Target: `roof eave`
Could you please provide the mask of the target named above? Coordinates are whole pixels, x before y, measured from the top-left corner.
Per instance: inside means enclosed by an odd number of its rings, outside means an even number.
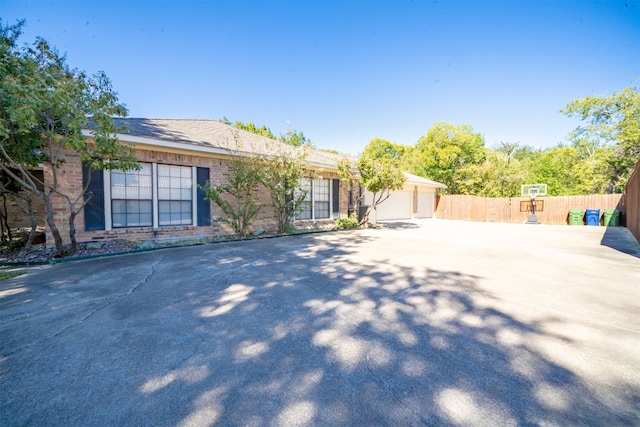
[[[227,156],[231,155],[246,156],[252,156],[256,154],[245,151],[222,148],[218,147],[197,145],[180,142],[169,141],[153,138],[143,137],[120,133],[114,134],[118,140],[127,143],[144,146],[187,151],[197,153],[202,153]],[[336,165],[313,162],[306,162],[310,167],[337,170]],[[83,129],[82,132],[84,136],[93,137],[92,131]]]

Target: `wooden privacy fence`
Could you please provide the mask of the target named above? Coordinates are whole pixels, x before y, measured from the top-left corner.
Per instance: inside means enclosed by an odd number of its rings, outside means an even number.
[[[443,195],[438,197],[436,208],[436,218],[480,222],[492,222],[525,223],[531,212],[521,212],[521,202],[529,202],[530,198],[523,197],[511,198],[489,198],[465,195]],[[583,211],[587,209],[599,209],[601,218],[605,209],[618,209],[621,213],[621,219],[626,214],[624,194],[608,194],[604,195],[570,196],[541,197],[535,200],[544,202],[543,212],[536,212],[539,223],[546,224],[567,225],[568,221],[569,209],[579,209]]]
[[[638,162],[627,184],[626,189],[627,195],[626,199],[627,203],[627,207],[626,226],[636,238],[640,242],[640,162]]]

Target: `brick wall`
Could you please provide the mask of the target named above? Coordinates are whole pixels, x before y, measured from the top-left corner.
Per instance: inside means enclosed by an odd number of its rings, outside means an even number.
[[[84,212],[77,216],[75,223],[77,242],[107,239],[123,239],[136,241],[149,240],[153,238],[166,239],[199,238],[203,237],[228,235],[232,233],[231,227],[221,219],[224,213],[215,203],[211,202],[212,225],[208,226],[162,226],[155,230],[151,227],[144,227],[91,231],[85,231],[84,220]],[[196,156],[184,153],[137,149],[135,153],[140,162],[188,166],[207,167],[210,171],[210,182],[215,185],[222,183],[228,178],[230,164],[228,160],[220,156]],[[59,184],[72,199],[82,203],[82,166],[78,155],[67,151],[65,164],[56,172]],[[257,195],[258,201],[263,207],[251,227],[252,231],[262,228],[268,232],[274,232],[276,228],[273,218],[274,213],[268,192],[263,188],[259,188]],[[53,197],[55,219],[64,242],[68,244],[68,224],[69,206],[66,200],[60,197]],[[340,183],[340,216],[347,216],[348,190],[346,183]],[[338,173],[322,171],[323,179],[339,179]],[[52,234],[47,226],[47,246],[53,246]],[[52,180],[53,174],[50,168],[45,168],[45,179]],[[299,224],[304,228],[308,224]]]
[[[10,194],[6,194],[4,200],[0,199],[0,203],[4,204],[3,209],[6,208],[7,221],[9,228],[31,228],[31,224],[29,216],[23,211],[14,197]],[[43,200],[41,198],[35,197],[33,200],[32,205],[37,218],[38,218],[38,225],[44,227],[45,221],[45,208]],[[22,204],[26,206],[26,202],[21,201]]]

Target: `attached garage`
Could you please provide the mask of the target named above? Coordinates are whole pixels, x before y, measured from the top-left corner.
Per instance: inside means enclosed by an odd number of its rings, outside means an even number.
[[[436,191],[421,191],[419,190],[417,194],[417,211],[416,218],[432,218],[434,214],[435,208],[435,203]]]
[[[375,212],[375,216],[371,216],[378,221],[408,219],[412,218],[413,196],[413,191],[396,191],[391,193],[388,199],[381,203],[377,208]],[[365,193],[365,204],[369,206],[372,202],[372,197],[371,193]]]
[[[370,216],[377,221],[392,220],[400,220],[416,218],[429,218],[434,217],[436,192],[440,188],[446,188],[446,185],[411,174],[405,173],[407,180],[403,189],[391,193],[390,197],[378,206],[374,215]],[[365,195],[364,204],[369,206],[372,202],[372,194],[367,192]]]

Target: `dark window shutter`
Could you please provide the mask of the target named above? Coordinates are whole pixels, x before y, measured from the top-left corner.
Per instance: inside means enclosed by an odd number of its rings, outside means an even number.
[[[333,213],[339,213],[340,211],[339,205],[340,197],[340,180],[338,179],[332,179],[332,200],[333,210],[332,208]]]
[[[210,169],[198,167],[196,181],[198,185],[197,192],[197,226],[207,226],[211,225],[211,214],[210,201],[205,198],[205,193],[202,187],[208,184],[210,177]]]
[[[82,175],[83,187],[87,189],[83,196],[86,203],[84,209],[85,227],[85,231],[104,230],[105,226],[104,195],[104,178],[102,170],[95,170],[86,165],[83,165],[83,177]]]

